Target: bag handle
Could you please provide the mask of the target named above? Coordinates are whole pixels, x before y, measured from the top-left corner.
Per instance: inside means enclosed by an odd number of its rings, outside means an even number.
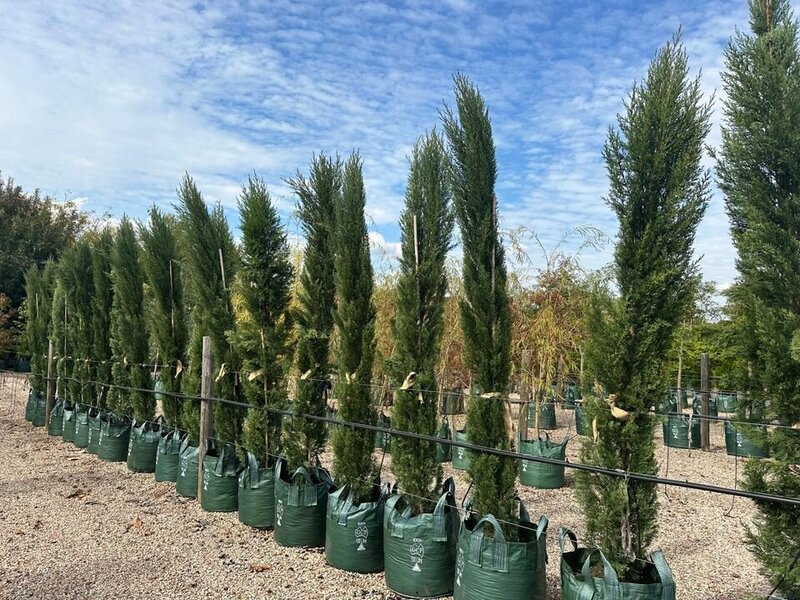
[[[250,482],[251,486],[256,486],[258,483],[258,473],[259,467],[257,459],[254,454],[248,451],[247,454],[247,464],[248,462],[247,470],[250,478]]]
[[[475,526],[472,531],[469,543],[469,557],[471,562],[480,566],[482,561],[482,555],[484,536],[484,525],[490,525],[493,529],[494,534],[493,563],[492,567],[494,571],[504,572],[508,572],[508,545],[500,524],[494,516],[490,514],[480,519]]]
[[[405,496],[401,494],[394,494],[386,502],[384,509],[384,526],[390,529],[390,536],[401,539],[404,537],[402,524],[406,522],[410,513],[408,505]],[[398,506],[402,502],[406,502],[406,509],[400,513]]]
[[[449,499],[452,505],[455,505],[455,498],[450,486],[445,483],[445,490],[441,495],[436,504],[433,513],[433,522],[434,528],[433,537],[433,541],[440,542],[446,542],[448,538],[446,529],[445,512]],[[451,483],[454,491],[454,484],[451,477],[447,480]]]
[[[563,555],[565,552],[565,543],[568,539],[572,544],[573,548],[570,552],[578,551],[578,545],[577,538],[576,534],[569,529],[563,526],[559,528],[558,534],[560,551]]]
[[[340,494],[345,496],[344,504],[339,512],[337,522],[339,526],[347,527],[348,517],[353,505],[354,495],[346,485]],[[333,507],[329,502],[329,506]]]
[[[650,558],[656,569],[661,580],[662,592],[661,600],[675,600],[676,591],[674,578],[672,572],[667,563],[662,551],[658,550],[651,553]]]
[[[591,560],[594,555],[598,554],[603,565],[604,592],[605,590],[604,600],[622,600],[620,586],[617,573],[600,549],[595,549],[589,554],[584,562],[581,573],[584,580],[584,584],[590,581],[594,592],[595,587],[593,578],[591,574]]]

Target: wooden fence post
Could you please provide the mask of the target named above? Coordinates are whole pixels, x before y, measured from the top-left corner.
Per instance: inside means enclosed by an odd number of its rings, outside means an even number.
[[[55,390],[55,382],[53,377],[54,349],[52,341],[49,341],[48,349],[47,366],[46,396],[45,413],[45,427],[49,429],[50,414],[52,409]]]
[[[710,432],[708,416],[709,414],[709,357],[708,353],[702,353],[700,366],[701,374],[701,446],[702,450],[709,450],[710,444]]]
[[[214,405],[213,392],[213,353],[210,336],[204,336],[202,342],[202,362],[200,419],[199,440],[197,498],[199,503],[202,499],[203,483],[203,465],[206,452],[206,445],[208,438],[212,436],[213,428]]]

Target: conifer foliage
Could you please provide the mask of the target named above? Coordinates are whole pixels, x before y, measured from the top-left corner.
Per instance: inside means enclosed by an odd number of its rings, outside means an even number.
[[[151,207],[148,224],[139,228],[143,248],[142,262],[149,289],[150,301],[147,315],[149,328],[157,351],[160,381],[165,392],[181,392],[181,381],[186,360],[185,355],[188,335],[184,310],[182,273],[177,241],[176,222],[172,216],[163,214],[157,207]],[[162,400],[162,409],[166,423],[172,427],[181,427],[181,399],[165,394]]]
[[[306,243],[295,317],[297,325],[297,344],[295,364],[298,377],[294,408],[297,413],[324,416],[326,411],[325,391],[329,372],[329,347],[333,324],[332,308],[335,296],[334,273],[334,233],[335,205],[340,201],[342,182],[342,166],[339,159],[318,155],[312,162],[309,177],[298,174],[287,182],[298,197],[297,211]],[[286,421],[285,449],[290,468],[302,466],[315,467],[327,441],[324,423],[295,417]]]
[[[40,267],[36,265],[29,268],[25,275],[26,310],[27,316],[25,335],[27,347],[31,357],[31,365],[30,386],[37,391],[46,391],[47,360],[49,329],[49,325],[51,313],[53,264],[49,262]]]
[[[454,219],[450,206],[450,197],[446,180],[446,159],[442,139],[435,132],[420,139],[415,146],[412,156],[405,198],[405,207],[400,217],[401,239],[401,254],[393,328],[395,345],[391,363],[395,382],[404,382],[411,372],[415,373],[412,387],[395,391],[393,423],[395,428],[431,436],[436,435],[437,380],[435,375],[444,327],[444,304],[447,285],[445,262],[450,247]],[[440,485],[442,474],[441,467],[436,461],[436,445],[429,442],[402,437],[393,439],[392,467],[401,488],[411,498],[417,512],[425,510],[424,500]]]
[[[210,335],[215,363],[215,396],[235,401],[239,401],[238,368],[237,357],[226,333],[233,328],[234,320],[229,288],[233,281],[238,263],[238,256],[221,205],[217,204],[211,212],[192,178],[185,174],[179,189],[179,203],[175,208],[181,225],[182,240],[189,295],[192,306],[191,317],[191,334],[188,353],[191,369],[185,380],[188,394],[199,395],[202,358],[202,338]],[[215,427],[217,437],[226,442],[239,442],[243,413],[239,407],[227,403],[215,402]],[[183,409],[183,422],[195,444],[199,439],[199,401],[185,401]]]
[[[120,224],[111,257],[113,293],[111,316],[111,345],[113,353],[112,373],[114,385],[143,390],[151,389],[151,379],[148,364],[148,337],[144,318],[143,275],[140,259],[140,249],[132,222],[126,216]],[[156,403],[153,393],[115,388],[109,407],[120,416],[133,416],[140,423],[154,418]]]
[[[658,51],[643,82],[634,84],[616,129],[611,129],[603,151],[610,182],[608,203],[620,221],[614,260],[614,278],[620,296],[618,301],[604,292],[592,306],[589,349],[590,370],[611,395],[608,402],[597,399],[588,405],[588,416],[596,425],[598,439],[585,441],[581,454],[582,462],[625,471],[657,475],[653,436],[654,420],[649,411],[654,399],[666,393],[665,360],[676,329],[693,298],[698,279],[692,249],[696,229],[704,213],[709,193],[709,176],[700,163],[709,126],[710,105],[702,103],[699,79],[689,80],[686,52],[677,38]],[[636,579],[635,559],[643,559],[656,532],[657,501],[655,484],[582,472],[578,477],[578,493],[586,516],[588,535],[630,581]]]
[[[112,383],[112,370],[111,325],[110,321],[113,303],[113,284],[111,278],[111,256],[114,246],[113,230],[109,226],[100,232],[92,246],[92,275],[93,285],[92,308],[92,357],[94,361],[92,366],[93,378],[99,383],[95,391],[99,407],[106,407],[109,389],[102,384],[108,385]]]
[[[266,412],[265,408],[285,408],[287,403],[286,375],[289,361],[289,339],[291,326],[288,311],[293,274],[286,234],[281,225],[279,216],[264,182],[254,175],[243,188],[239,200],[242,237],[242,264],[238,273],[236,295],[243,309],[238,312],[234,338],[245,372],[250,374],[243,383],[245,396],[253,408],[248,411],[243,436],[245,447],[256,456],[261,466],[267,466],[280,450],[280,420]]]
[[[339,414],[342,420],[373,425],[376,417],[371,398],[371,380],[375,349],[375,312],[372,296],[374,283],[370,255],[369,241],[364,212],[366,200],[362,172],[362,162],[359,154],[354,154],[345,162],[341,197],[335,207],[335,274],[336,306],[334,314],[337,336],[336,355],[337,371],[336,396],[339,402]],[[340,484],[349,486],[358,502],[371,498],[374,487],[371,482],[378,470],[373,458],[374,434],[368,430],[339,428],[333,436],[334,472]]]
[[[477,88],[462,74],[455,77],[455,112],[448,108],[443,111],[443,124],[449,147],[450,165],[450,179],[455,214],[460,228],[463,247],[463,275],[464,297],[460,305],[461,321],[464,339],[464,360],[472,375],[474,386],[484,393],[501,396],[507,393],[510,370],[510,324],[504,247],[498,235],[497,204],[494,188],[497,176],[497,170],[491,125],[485,102]],[[470,461],[469,475],[473,483],[473,507],[478,514],[490,514],[507,523],[514,521],[516,465],[513,460],[475,452]],[[472,444],[508,450],[510,446],[502,399],[496,397],[484,398],[473,394],[467,413],[467,433]],[[508,528],[507,535],[513,538],[516,532]]]
[[[740,399],[741,417],[760,414],[766,422],[775,419],[787,426],[800,422],[800,364],[796,350],[800,335],[800,215],[800,54],[798,50],[798,26],[787,0],[759,0],[750,2],[750,33],[738,32],[726,50],[726,70],[722,75],[726,96],[723,142],[718,171],[737,253],[738,280],[731,295],[740,342],[739,353],[752,367],[750,376],[741,385],[751,393]],[[791,560],[800,553],[800,511],[795,507],[759,502],[758,529],[749,533],[750,547],[787,598],[800,598],[800,562]],[[800,441],[794,431],[777,428],[768,436],[774,461],[748,461],[746,484],[751,490],[792,497],[800,496],[800,477],[792,466],[800,462]]]

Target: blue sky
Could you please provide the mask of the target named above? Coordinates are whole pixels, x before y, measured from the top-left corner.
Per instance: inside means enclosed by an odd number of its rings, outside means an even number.
[[[574,227],[592,225],[614,236],[615,220],[602,198],[608,189],[600,150],[632,81],[642,77],[653,54],[681,25],[693,72],[702,71],[702,88],[709,95],[716,91],[714,127],[708,144],[718,147],[722,92],[719,79],[724,48],[736,28],[748,28],[745,0],[558,1],[320,2],[116,2],[0,0],[0,14],[6,24],[0,43],[0,169],[26,188],[37,187],[56,198],[78,199],[87,210],[141,218],[152,203],[169,209],[183,171],[194,176],[207,199],[224,203],[234,229],[237,223],[235,204],[240,185],[254,170],[265,179],[292,232],[298,228],[291,218],[295,200],[282,180],[306,169],[314,152],[347,154],[357,148],[363,155],[373,242],[387,257],[396,253],[399,236],[396,224],[402,205],[410,150],[419,135],[437,125],[443,102],[452,103],[452,74],[461,70],[478,85],[489,106],[497,148],[499,170],[498,191],[502,228],[531,227],[548,251],[567,235],[566,249],[578,247]],[[735,278],[734,256],[720,194],[716,191],[695,245],[705,277],[725,286]],[[594,269],[611,259],[611,246],[600,252],[583,251],[583,264]],[[529,241],[532,260],[541,263],[541,251]]]

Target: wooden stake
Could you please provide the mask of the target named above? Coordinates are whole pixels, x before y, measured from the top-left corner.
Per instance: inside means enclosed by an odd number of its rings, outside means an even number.
[[[53,376],[54,364],[54,349],[53,342],[49,339],[48,344],[47,371],[46,394],[45,417],[45,427],[49,428],[50,414],[52,409],[55,390],[55,381]]]
[[[202,363],[201,386],[200,429],[199,435],[198,478],[197,499],[201,502],[203,483],[203,465],[206,452],[206,444],[213,431],[214,404],[213,393],[213,353],[210,336],[204,336],[202,342]]]
[[[709,450],[710,442],[709,419],[708,421],[709,407],[709,357],[708,353],[702,353],[700,366],[701,372],[701,446],[702,450]]]

